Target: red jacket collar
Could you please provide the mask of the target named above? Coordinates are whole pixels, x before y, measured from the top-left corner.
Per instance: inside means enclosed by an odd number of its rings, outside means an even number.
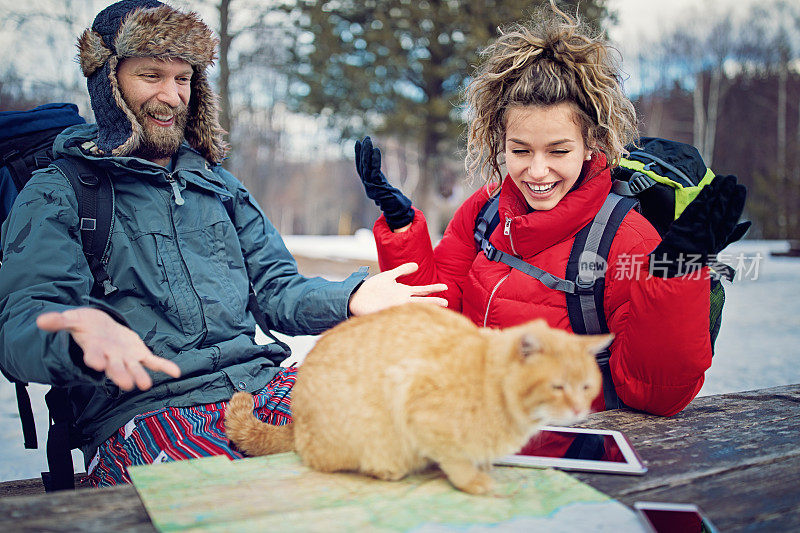
[[[562,241],[569,240],[592,219],[600,209],[611,189],[611,178],[604,154],[595,154],[591,160],[584,165],[582,182],[577,189],[571,191],[550,211],[532,211],[514,182],[507,176],[503,183],[499,199],[500,224],[491,241],[499,250],[525,257],[532,256]],[[504,229],[507,219],[511,219],[508,236]]]

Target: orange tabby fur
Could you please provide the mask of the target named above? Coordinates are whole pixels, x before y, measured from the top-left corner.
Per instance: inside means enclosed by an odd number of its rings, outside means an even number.
[[[262,455],[295,449],[307,466],[322,471],[357,471],[386,480],[396,480],[436,462],[456,487],[470,493],[484,493],[492,487],[491,477],[478,467],[488,468],[494,458],[518,451],[541,425],[552,423],[568,424],[587,415],[592,401],[600,391],[601,376],[593,355],[611,342],[612,335],[580,336],[549,328],[543,319],[503,330],[480,328],[456,312],[425,304],[409,304],[345,321],[322,336],[299,369],[292,395],[293,423],[285,426],[265,425],[254,416],[252,397],[247,393],[235,393],[227,408],[225,421],[228,437],[247,455]]]

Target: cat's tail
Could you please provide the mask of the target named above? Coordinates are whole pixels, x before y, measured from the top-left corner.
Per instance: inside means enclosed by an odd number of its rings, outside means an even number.
[[[252,395],[245,392],[237,392],[231,399],[226,408],[224,421],[227,436],[241,451],[250,456],[266,455],[294,450],[293,424],[278,426],[265,423],[256,418],[253,412],[254,404]]]

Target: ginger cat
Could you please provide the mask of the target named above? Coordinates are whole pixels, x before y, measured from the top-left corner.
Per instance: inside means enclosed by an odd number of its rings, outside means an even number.
[[[580,336],[548,327],[543,319],[503,330],[480,328],[456,312],[427,304],[413,303],[348,320],[323,334],[300,368],[292,394],[293,424],[282,426],[267,425],[254,417],[252,395],[243,392],[235,393],[226,409],[225,422],[228,437],[247,455],[261,455],[296,450],[306,465],[320,471],[356,471],[385,480],[398,480],[435,462],[456,487],[473,495],[490,491],[493,481],[485,471],[496,458],[519,451],[540,426],[554,423],[567,424],[585,416],[601,388],[601,376],[593,355],[609,345],[614,335]]]

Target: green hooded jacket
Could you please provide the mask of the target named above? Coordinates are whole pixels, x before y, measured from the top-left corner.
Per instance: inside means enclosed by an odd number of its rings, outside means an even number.
[[[54,152],[87,159],[110,174],[115,193],[113,223],[107,270],[117,291],[99,301],[89,296],[94,281],[82,249],[76,196],[67,179],[54,166],[35,173],[20,193],[0,235],[3,246],[3,263],[0,269],[0,368],[18,380],[67,387],[86,460],[92,457],[97,446],[136,415],[167,406],[189,406],[228,400],[235,390],[257,391],[266,385],[279,369],[278,364],[288,355],[278,344],[258,345],[254,342],[256,323],[247,307],[250,282],[258,295],[259,306],[275,330],[290,335],[317,335],[347,318],[349,297],[366,276],[364,269],[339,282],[301,276],[279,234],[238,180],[220,166],[213,166],[184,143],[173,161],[173,171],[139,158],[93,156],[96,125],[81,125],[68,128],[55,141]],[[34,321],[40,313],[89,305],[105,310],[139,334],[154,354],[175,361],[183,374],[177,379],[150,371],[154,385],[149,391],[122,391],[107,378],[83,365],[81,354],[65,332],[51,333],[38,329]],[[233,197],[233,217],[229,216],[220,197]]]

